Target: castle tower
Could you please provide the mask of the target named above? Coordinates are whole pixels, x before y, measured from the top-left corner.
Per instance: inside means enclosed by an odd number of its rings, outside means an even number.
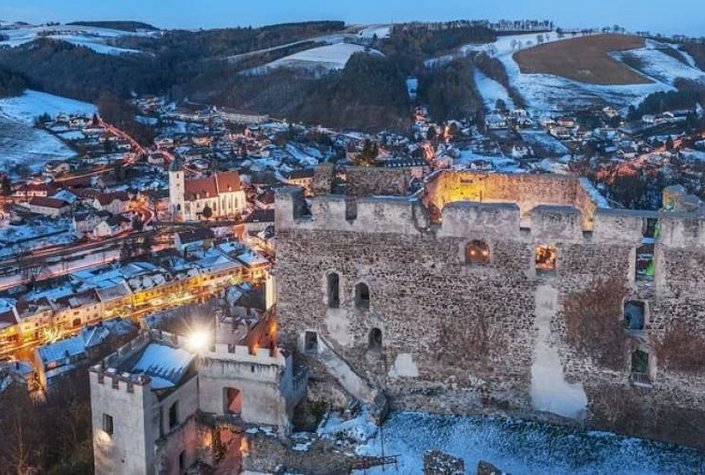
[[[170,165],[168,170],[169,174],[169,209],[174,219],[181,220],[185,219],[185,207],[184,185],[185,181],[183,165],[180,158],[177,156]]]

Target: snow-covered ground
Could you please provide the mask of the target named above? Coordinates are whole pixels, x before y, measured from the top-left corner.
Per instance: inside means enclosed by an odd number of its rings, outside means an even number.
[[[513,475],[531,474],[580,475],[607,473],[629,475],[653,475],[667,473],[701,473],[705,463],[705,454],[693,450],[632,438],[622,437],[602,432],[588,432],[523,421],[511,421],[480,417],[461,417],[412,413],[393,413],[377,434],[360,448],[361,454],[381,455],[380,433],[384,438],[384,454],[399,456],[399,464],[395,472],[392,467],[369,469],[364,473],[371,474],[393,473],[415,475],[423,472],[423,455],[426,450],[438,449],[464,460],[466,473],[474,473],[479,461],[484,460]],[[360,419],[359,430],[347,426],[347,433],[367,432],[366,421]]]
[[[45,131],[33,128],[34,119],[46,112],[53,117],[60,113],[91,115],[97,110],[94,105],[62,97],[36,91],[28,90],[22,96],[0,99],[0,170],[9,172],[14,175],[14,171],[18,165],[25,165],[31,173],[40,171],[45,163],[50,160],[65,159],[74,156],[75,152],[64,144],[61,140]]]
[[[522,139],[532,146],[538,146],[545,151],[554,155],[564,155],[569,153],[570,151],[561,141],[543,131],[538,131],[522,130],[521,135]]]
[[[576,81],[550,74],[527,74],[521,73],[520,68],[513,58],[512,53],[497,56],[504,65],[511,83],[524,98],[530,113],[535,116],[543,114],[560,114],[584,107],[599,105],[611,105],[620,109],[626,109],[630,105],[639,103],[650,94],[660,91],[666,91],[675,89],[670,84],[655,82],[650,84],[628,85],[595,85]]]
[[[504,86],[498,82],[486,76],[483,72],[476,68],[474,71],[474,79],[478,90],[484,101],[485,107],[488,111],[494,111],[498,99],[500,99],[505,102],[507,108],[514,109],[515,105]]]
[[[31,90],[27,90],[20,96],[0,99],[0,116],[21,122],[25,124],[32,125],[35,118],[45,113],[49,114],[53,118],[62,113],[73,115],[79,115],[90,116],[97,112],[96,106],[92,104],[46,93]]]
[[[314,48],[293,54],[269,63],[262,68],[267,69],[274,69],[282,67],[295,68],[336,70],[343,69],[352,55],[356,53],[369,51],[370,54],[382,55],[379,51],[373,50],[368,50],[363,46],[347,43],[338,43]]]
[[[378,39],[387,38],[391,35],[391,25],[369,25],[360,31],[358,35],[363,38],[367,38],[371,39],[376,35]]]
[[[0,26],[0,34],[8,36],[8,40],[0,41],[0,46],[5,45],[15,47],[32,41],[39,37],[47,37],[68,42],[75,45],[87,47],[98,53],[105,54],[130,54],[141,53],[137,50],[116,47],[107,44],[108,40],[126,36],[138,36],[151,35],[155,33],[145,31],[131,32],[97,27],[73,25],[38,26],[6,23]]]
[[[687,65],[673,57],[661,51],[661,50],[667,46],[652,40],[646,40],[646,44],[644,48],[639,49],[613,53],[613,57],[619,60],[628,55],[638,58],[643,64],[641,72],[660,82],[673,85],[677,78],[683,78],[695,80],[705,80],[705,73],[693,65]],[[688,57],[683,56],[688,62]]]
[[[499,56],[513,53],[539,44],[538,39],[539,34],[542,38],[544,43],[552,42],[571,38],[571,36],[566,36],[563,38],[559,38],[556,32],[548,32],[550,33],[532,34],[534,33],[504,36],[498,37],[496,41],[492,43],[476,44],[470,44],[461,48],[461,53],[466,53],[472,51],[477,51],[484,52],[492,56]]]
[[[654,79],[655,83],[649,84],[612,86],[594,85],[580,82],[548,74],[523,74],[513,57],[516,52],[539,44],[537,34],[524,34],[499,37],[494,43],[465,45],[461,50],[462,55],[474,51],[482,51],[503,61],[512,85],[524,98],[527,104],[527,109],[535,116],[544,113],[553,115],[571,111],[582,107],[608,104],[624,110],[630,105],[639,103],[647,96],[655,92],[673,90],[673,83],[677,77],[705,80],[705,73],[692,65],[687,65],[658,50],[658,42],[648,41],[645,48],[617,53],[613,56],[618,59],[625,54],[633,54],[641,59],[645,64],[645,73]],[[502,93],[491,79],[484,77],[481,73],[475,75],[476,83],[487,104]],[[561,40],[555,32],[542,34],[543,43],[547,43]],[[428,61],[442,61],[442,57]],[[573,38],[569,35],[562,39]]]
[[[75,155],[75,152],[54,136],[44,131],[36,129],[23,123],[3,117],[0,113],[0,171],[7,172],[14,177],[20,172],[19,168],[24,167],[31,173],[39,172],[47,161],[70,158]]]
[[[509,173],[513,173],[521,170],[517,161],[511,158],[506,157],[490,156],[479,154],[469,150],[461,150],[459,157],[453,160],[454,168],[461,169],[467,168],[476,169],[487,169],[500,172]]]

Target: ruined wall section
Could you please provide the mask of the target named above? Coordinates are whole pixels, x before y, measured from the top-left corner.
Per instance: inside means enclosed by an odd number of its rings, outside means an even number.
[[[597,207],[592,194],[585,190],[579,178],[559,175],[500,174],[470,171],[443,171],[427,183],[424,202],[442,210],[447,204],[458,201],[467,201],[497,203],[516,203],[520,208],[522,218],[527,218],[534,207],[541,205],[566,205],[576,207],[584,216],[583,224],[584,229],[591,229],[592,216]]]
[[[521,228],[522,209],[517,204],[451,203],[444,208],[440,226],[431,226],[424,219],[423,206],[408,198],[367,198],[359,203],[357,220],[345,220],[345,201],[337,197],[319,196],[314,199],[311,216],[296,215],[297,193],[284,190],[277,195],[278,260],[278,316],[284,341],[300,345],[304,331],[315,331],[324,337],[360,374],[389,393],[397,407],[463,413],[480,411],[489,406],[532,416],[543,410],[563,414],[534,404],[538,341],[557,354],[566,387],[579,383],[575,393],[586,399],[586,414],[597,426],[693,444],[703,440],[705,383],[703,376],[657,371],[651,388],[636,387],[630,380],[630,355],[625,355],[623,371],[608,370],[577,354],[566,342],[561,304],[572,295],[591,287],[597,278],[622,278],[632,298],[644,299],[650,311],[649,332],[704,312],[705,296],[694,296],[685,313],[682,299],[673,297],[672,290],[705,284],[705,275],[699,263],[704,249],[700,224],[685,224],[677,216],[661,215],[661,236],[656,246],[657,274],[655,281],[645,287],[634,280],[636,248],[641,246],[645,224],[654,214],[595,208],[592,232],[584,232],[583,213],[571,206],[540,205],[530,213],[531,229]],[[538,245],[554,245],[559,253],[555,270],[551,275],[537,275],[534,260]],[[681,417],[686,413],[703,422],[682,438],[658,426],[670,417]],[[476,238],[488,244],[491,256],[487,265],[466,264],[465,245]],[[548,334],[537,318],[546,292],[556,294]],[[339,308],[329,308],[327,297],[327,274],[339,274],[340,298]],[[365,283],[370,289],[370,308],[356,308],[355,285]],[[376,328],[383,333],[382,351],[370,351],[370,331]],[[659,282],[677,274],[679,269],[688,271],[668,285]],[[705,332],[705,318],[698,323]]]
[[[347,167],[346,173],[347,177],[347,194],[356,197],[381,195],[388,196],[403,196],[407,194],[408,186],[412,176],[412,169],[408,167],[392,168],[368,167]]]

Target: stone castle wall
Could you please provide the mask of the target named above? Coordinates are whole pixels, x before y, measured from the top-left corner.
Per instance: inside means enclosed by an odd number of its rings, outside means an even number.
[[[283,338],[294,345],[306,330],[320,333],[361,375],[390,394],[396,407],[467,414],[494,408],[525,416],[552,414],[571,420],[586,420],[594,426],[704,447],[705,436],[705,374],[676,372],[660,367],[653,351],[649,350],[652,385],[635,385],[630,378],[630,352],[625,352],[622,370],[606,369],[570,346],[565,339],[564,302],[602,278],[615,277],[625,282],[629,297],[645,301],[650,319],[644,342],[657,341],[672,324],[683,319],[705,332],[705,296],[701,292],[705,281],[705,220],[689,215],[659,214],[661,230],[655,247],[656,277],[646,285],[635,282],[636,249],[641,245],[646,221],[657,214],[600,208],[577,180],[540,176],[533,185],[528,178],[491,178],[502,182],[491,198],[510,201],[512,195],[521,198],[521,203],[477,203],[452,201],[477,198],[472,192],[435,190],[444,205],[441,225],[430,225],[424,205],[412,198],[360,198],[357,219],[346,221],[343,197],[315,196],[309,216],[295,216],[298,191],[284,190],[277,195],[277,250],[278,316]],[[537,275],[534,260],[537,245],[555,245],[559,255],[553,275]],[[472,239],[484,240],[490,247],[490,262],[484,265],[466,264],[465,245]],[[327,277],[331,272],[340,275],[340,307],[328,308]],[[355,306],[355,286],[362,282],[369,287],[370,301],[368,309]],[[383,333],[382,351],[370,350],[370,331],[376,328]],[[684,421],[677,429],[667,421]],[[527,202],[540,205],[530,211]]]

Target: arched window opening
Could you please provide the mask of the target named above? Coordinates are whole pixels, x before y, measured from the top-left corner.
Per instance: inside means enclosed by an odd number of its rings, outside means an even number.
[[[368,338],[368,351],[382,351],[382,331],[378,328],[373,328],[370,332]]]
[[[330,273],[327,277],[327,296],[328,306],[331,308],[339,308],[340,303],[339,294],[339,286],[340,288],[339,279],[339,275],[336,273]]]
[[[473,240],[466,245],[465,252],[466,264],[489,264],[490,260],[490,250],[488,245],[486,242],[479,240]]]
[[[370,304],[370,300],[369,287],[364,283],[358,283],[355,288],[355,299],[356,307],[360,309],[368,309]]]

